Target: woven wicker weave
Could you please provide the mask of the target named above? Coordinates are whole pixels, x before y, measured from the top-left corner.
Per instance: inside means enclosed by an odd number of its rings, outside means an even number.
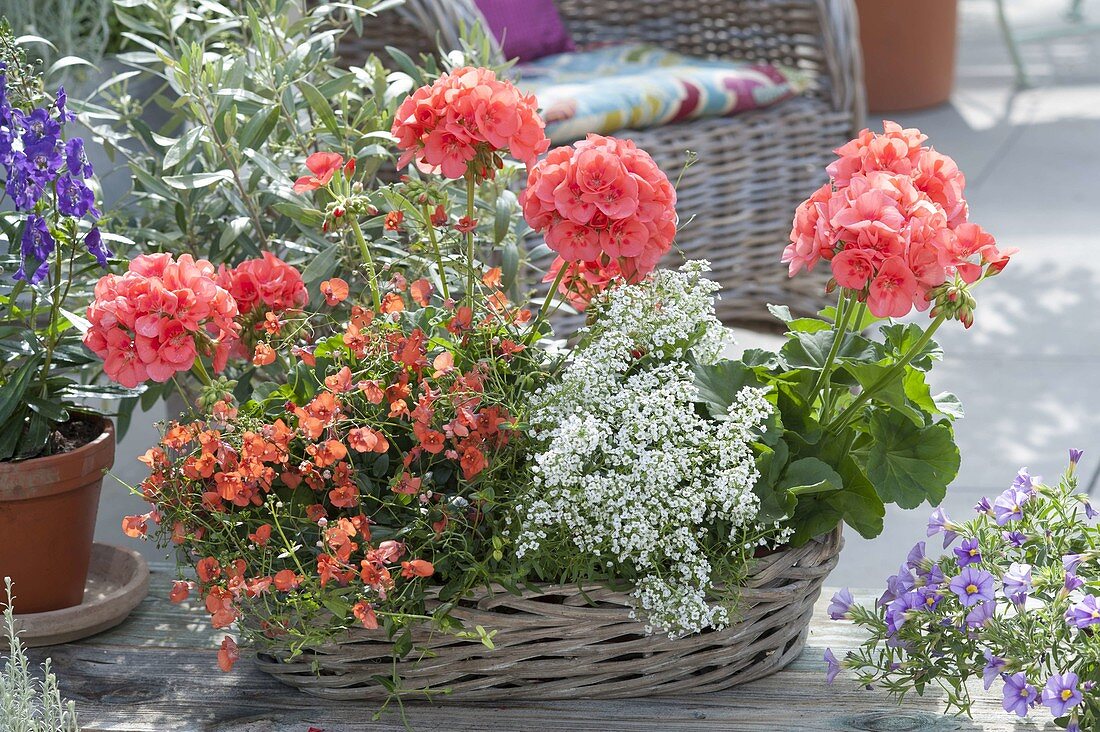
[[[577,45],[622,41],[643,41],[694,56],[768,61],[803,69],[814,79],[808,94],[768,108],[725,118],[698,120],[655,129],[615,133],[633,138],[675,179],[685,162],[687,149],[698,154],[699,161],[686,171],[678,187],[681,225],[677,246],[684,258],[709,258],[724,289],[718,315],[729,324],[774,324],[763,305],[770,302],[788,304],[796,314],[810,314],[826,304],[824,293],[825,270],[789,280],[779,258],[788,237],[795,207],[825,180],[824,167],[832,159],[831,150],[848,140],[862,125],[864,104],[856,16],[850,0],[555,0]],[[471,0],[409,0],[384,22],[369,24],[363,37],[346,39],[340,53],[352,59],[393,45],[409,53],[432,53],[439,47],[457,47],[458,27],[481,17]]]
[[[493,651],[478,642],[426,631],[414,636],[414,653],[394,666],[390,645],[380,631],[354,630],[345,640],[288,659],[276,649],[258,654],[258,668],[310,694],[337,700],[383,700],[388,694],[371,676],[399,674],[404,688],[451,691],[432,698],[438,700],[619,698],[678,693],[701,693],[724,689],[774,673],[796,658],[803,649],[814,605],[826,576],[836,564],[843,541],[839,529],[796,549],[787,549],[759,559],[741,590],[739,622],[726,629],[673,640],[661,635],[646,635],[640,622],[631,619],[628,596],[599,586],[547,586],[519,597],[505,592],[469,598],[451,612],[469,628],[479,625],[496,632]]]

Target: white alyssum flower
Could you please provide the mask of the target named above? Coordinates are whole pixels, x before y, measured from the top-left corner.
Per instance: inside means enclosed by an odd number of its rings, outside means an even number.
[[[722,422],[701,413],[691,362],[713,364],[728,341],[728,332],[715,317],[713,301],[718,285],[702,276],[709,268],[705,262],[689,262],[679,271],[659,271],[642,284],[614,287],[596,307],[596,324],[586,334],[558,382],[535,394],[531,418],[536,445],[533,488],[519,500],[518,555],[536,553],[550,536],[566,535],[580,553],[602,560],[635,580],[634,598],[649,627],[661,627],[673,637],[729,623],[729,609],[708,599],[714,582],[711,558],[715,545],[740,553],[745,537],[762,529],[754,525],[759,503],[752,490],[758,478],[752,445],[772,409],[762,390],[745,387],[738,394]]]

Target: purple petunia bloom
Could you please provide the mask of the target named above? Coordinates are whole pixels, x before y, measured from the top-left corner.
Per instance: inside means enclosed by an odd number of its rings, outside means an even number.
[[[21,260],[19,268],[13,276],[15,280],[29,280],[30,284],[36,284],[42,280],[48,272],[50,256],[53,252],[56,245],[45,220],[36,214],[31,214],[26,222],[21,241]],[[37,263],[37,269],[28,277],[26,267],[28,262]]]
[[[1045,686],[1042,693],[1042,703],[1049,708],[1055,717],[1060,717],[1066,715],[1068,711],[1082,702],[1083,696],[1078,688],[1079,679],[1076,673],[1068,672],[1064,674],[1055,674],[1050,677]]]
[[[1027,542],[1027,536],[1019,531],[1007,532],[1009,531],[1003,531],[1001,535],[1004,540],[1015,547],[1021,547]]]
[[[1027,679],[1024,673],[1016,673],[1006,678],[1003,694],[1003,707],[1006,712],[1011,712],[1023,717],[1027,715],[1029,706],[1039,697],[1035,687],[1027,683]]]
[[[1064,587],[1067,592],[1071,592],[1082,587],[1084,585],[1084,581],[1074,573],[1067,571],[1064,583]]]
[[[987,514],[992,515],[992,508],[988,498],[986,497],[982,497],[979,502],[975,504],[974,511],[979,514]]]
[[[1100,623],[1100,606],[1098,606],[1098,598],[1092,595],[1086,595],[1082,600],[1070,606],[1065,613],[1064,618],[1067,623],[1078,628],[1085,628]]]
[[[914,584],[915,587],[937,587],[943,584],[945,579],[942,569],[937,564],[932,564],[926,572],[919,572]]]
[[[827,683],[832,684],[841,669],[841,665],[829,647],[827,648],[824,655],[824,659],[827,664]]]
[[[916,591],[921,602],[921,607],[926,610],[931,611],[935,610],[943,596],[936,587],[925,587]]]
[[[1024,604],[1031,589],[1032,573],[1032,568],[1030,564],[1022,563],[1012,563],[1008,571],[1002,579],[1004,594],[1016,605]]]
[[[993,590],[994,578],[988,571],[967,567],[957,576],[951,580],[949,587],[959,598],[962,605],[966,607],[972,606],[981,600],[993,601],[994,597]]]
[[[957,536],[956,529],[959,527],[951,521],[946,515],[942,508],[936,508],[931,515],[928,524],[926,535],[930,537],[942,532],[944,535],[944,548],[948,547],[954,540]]]
[[[968,538],[963,540],[961,546],[954,549],[954,552],[957,557],[957,563],[960,568],[964,568],[973,563],[977,563],[981,561],[981,554],[977,538]]]
[[[993,508],[997,525],[1002,526],[1011,521],[1023,519],[1023,506],[1030,498],[1030,494],[1014,487],[1008,489],[994,500]]]
[[[1082,501],[1087,519],[1091,520],[1100,514],[1092,505],[1088,497],[1082,497]]]
[[[984,653],[987,664],[983,670],[983,678],[985,690],[989,690],[994,680],[999,676],[1006,665],[1006,660],[993,655],[987,649]]]
[[[848,588],[843,588],[831,598],[831,603],[828,609],[828,613],[831,619],[836,620],[846,618],[849,611],[854,603],[854,598]]]
[[[106,268],[108,265],[108,260],[113,254],[112,250],[103,242],[101,233],[98,227],[93,227],[88,233],[84,240],[85,247],[96,259],[100,266]]]
[[[898,573],[887,578],[887,588],[878,601],[879,606],[886,606],[899,597],[914,589],[915,583],[914,579],[906,565],[899,568]]]
[[[1079,463],[1083,455],[1083,450],[1071,448],[1069,451],[1070,464],[1075,465]]]

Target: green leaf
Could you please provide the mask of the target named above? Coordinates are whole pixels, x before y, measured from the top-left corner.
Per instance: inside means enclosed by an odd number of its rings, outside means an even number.
[[[219,170],[210,172],[169,176],[163,178],[164,183],[177,190],[189,190],[207,187],[222,181],[230,181],[234,178],[229,170]]]
[[[16,459],[26,459],[40,455],[47,443],[51,429],[51,423],[46,417],[32,410],[28,415],[27,426],[15,454]]]
[[[903,508],[912,509],[926,501],[932,505],[938,505],[945,496],[947,486],[956,477],[960,463],[960,455],[950,427],[942,423],[920,428],[902,414],[892,410],[874,411],[870,421],[871,443],[867,453],[866,468],[867,476],[884,502],[895,503]]]
[[[302,278],[311,292],[315,291],[316,287],[324,280],[331,278],[337,267],[341,247],[339,241],[324,249],[312,259],[302,272]]]
[[[776,353],[762,349],[746,349],[741,357],[742,363],[751,368],[762,367],[769,370],[779,368],[779,358]]]
[[[60,423],[68,421],[69,417],[69,413],[61,403],[27,395],[26,401],[31,410],[53,423]]]
[[[858,463],[850,456],[846,456],[840,466],[840,474],[844,484],[844,489],[827,497],[827,503],[842,515],[843,520],[865,538],[873,538],[882,533],[885,507],[874,487],[863,472]]]
[[[162,166],[164,170],[171,170],[188,158],[200,140],[206,128],[200,125],[187,130],[168,150],[163,160]]]
[[[794,496],[787,490],[778,486],[780,477],[786,467],[790,450],[784,441],[778,441],[774,448],[763,446],[758,447],[759,452],[756,463],[760,476],[753,488],[754,493],[758,496],[760,505],[757,518],[763,524],[782,520],[792,515],[797,502]]]
[[[791,462],[779,484],[780,488],[788,490],[796,496],[808,494],[838,491],[843,487],[843,481],[836,471],[820,459],[812,457],[808,457]]]
[[[938,412],[953,420],[960,419],[965,416],[963,406],[958,398],[955,394],[947,392],[943,392],[932,397],[934,403]]]
[[[832,329],[813,332],[791,332],[780,353],[791,367],[822,370],[834,341],[834,333]],[[845,335],[838,353],[838,359],[862,361],[877,361],[878,357],[875,346],[872,342],[861,336],[849,333]]]
[[[789,323],[794,319],[788,306],[784,305],[779,305],[767,304],[768,311],[775,317],[784,323]]]
[[[39,358],[29,358],[16,372],[11,379],[0,387],[0,424],[6,423],[20,405],[24,404],[24,396],[40,363]]]
[[[694,365],[695,382],[699,392],[699,399],[706,404],[711,415],[715,417],[724,417],[740,390],[746,386],[761,386],[754,371],[737,360],[723,360],[713,365]]]
[[[924,334],[924,329],[914,323],[884,325],[880,329],[891,355],[897,360],[910,350]],[[932,368],[934,361],[942,360],[943,351],[935,341],[929,340],[921,350],[910,362],[914,367],[926,372]]]
[[[333,134],[341,137],[341,130],[334,112],[326,97],[313,85],[305,81],[299,81],[298,85],[311,109],[316,112],[322,123]]]
[[[275,106],[254,116],[244,125],[239,134],[240,145],[244,148],[256,148],[263,144],[273,131],[279,118],[279,107]]]

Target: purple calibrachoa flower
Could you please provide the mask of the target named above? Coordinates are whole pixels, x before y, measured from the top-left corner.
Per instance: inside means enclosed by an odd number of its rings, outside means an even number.
[[[1070,554],[1062,556],[1062,561],[1063,567],[1067,573],[1071,572],[1075,573],[1078,567],[1085,557],[1083,554]]]
[[[838,620],[846,618],[854,602],[854,598],[848,588],[843,588],[831,598],[831,603],[828,609],[828,613],[831,619]]]
[[[1055,674],[1050,677],[1045,686],[1042,693],[1042,703],[1049,708],[1055,717],[1060,717],[1066,715],[1068,711],[1082,702],[1083,696],[1078,688],[1079,679],[1076,673],[1068,672],[1064,674]]]
[[[1038,697],[1038,693],[1034,686],[1028,684],[1025,674],[1017,673],[1005,678],[1005,684],[1003,694],[1003,707],[1006,712],[1014,713],[1021,717],[1026,717],[1030,706]]]
[[[1078,628],[1085,628],[1100,623],[1100,606],[1098,606],[1098,597],[1091,595],[1086,595],[1082,600],[1072,605],[1066,610],[1064,618],[1067,623]]]
[[[1087,519],[1091,520],[1097,517],[1100,513],[1093,507],[1089,498],[1083,496],[1081,499]]]
[[[926,610],[930,611],[934,611],[944,596],[934,587],[925,587],[916,591],[921,601],[921,607]]]
[[[1013,546],[1018,548],[1023,546],[1027,540],[1027,536],[1019,531],[1007,532],[1009,531],[1003,531],[1001,535],[1004,540]]]
[[[878,602],[880,606],[886,606],[899,597],[915,588],[915,580],[907,566],[903,566],[899,568],[898,573],[887,578],[887,587]]]
[[[827,683],[831,684],[833,683],[841,668],[842,667],[830,648],[827,648],[824,655],[824,659],[827,664]]]
[[[1011,487],[1029,495],[1033,493],[1036,486],[1042,478],[1038,476],[1032,477],[1029,473],[1028,468],[1026,467],[1020,469]]]
[[[931,515],[928,524],[926,535],[930,537],[942,532],[944,535],[944,548],[948,547],[954,540],[957,536],[958,525],[951,521],[944,512],[942,508],[936,508]]]
[[[1030,494],[1014,487],[1008,489],[994,500],[993,508],[997,525],[1002,526],[1011,521],[1023,519],[1023,506],[1030,499]]]
[[[979,514],[985,514],[992,515],[992,508],[988,498],[986,497],[982,497],[979,502],[975,504],[974,511]]]
[[[926,572],[920,572],[914,582],[914,587],[937,587],[943,584],[945,579],[942,569],[937,564],[932,564]]]
[[[970,607],[982,600],[993,601],[994,578],[988,571],[967,567],[957,576],[951,580],[949,587],[958,597],[963,606]]]
[[[1032,573],[1032,568],[1030,564],[1022,563],[1012,563],[1008,571],[1002,579],[1004,593],[1013,604],[1020,605],[1024,604],[1031,589]]]
[[[1083,455],[1083,450],[1071,448],[1069,450],[1069,456],[1070,462],[1074,467],[1079,463]]]
[[[976,628],[982,626],[993,617],[995,603],[991,601],[985,601],[974,606],[967,615],[965,619],[965,624],[971,628]]]
[[[994,680],[999,677],[1006,665],[1006,661],[994,655],[989,651],[985,649],[984,654],[987,664],[983,670],[983,678],[985,690],[989,690]]]
[[[1066,592],[1071,592],[1080,588],[1084,585],[1084,581],[1073,572],[1067,572],[1065,577],[1064,586]]]
[[[885,613],[889,635],[895,635],[909,617],[910,612],[924,608],[924,600],[918,591],[907,592],[891,602]]]
[[[921,568],[926,557],[926,542],[922,541],[913,546],[907,556],[906,567],[916,571]]]
[[[981,562],[981,554],[977,538],[968,538],[963,540],[962,544],[953,550],[957,558],[957,563],[960,568],[964,568],[971,564]]]

